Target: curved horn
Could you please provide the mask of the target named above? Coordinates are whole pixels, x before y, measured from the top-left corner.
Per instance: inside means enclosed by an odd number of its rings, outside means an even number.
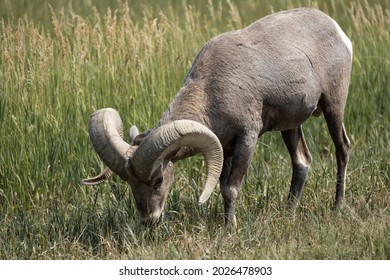
[[[188,120],[179,120],[164,125],[152,131],[149,136],[142,141],[130,160],[134,168],[134,172],[140,180],[146,181],[150,181],[153,174],[167,155],[181,147],[185,146],[192,147],[203,154],[206,164],[206,180],[204,189],[199,199],[199,205],[207,201],[219,179],[222,168],[223,160],[223,151],[219,140],[215,134],[209,129],[203,125],[197,122]]]
[[[113,173],[107,166],[100,174],[94,177],[89,178],[81,180],[81,182],[82,184],[91,186],[100,184],[101,183],[108,179],[112,174]]]
[[[130,156],[129,151],[130,153],[131,146],[122,139],[123,133],[122,122],[117,111],[111,108],[105,108],[95,111],[91,116],[89,126],[89,133],[92,144],[95,150],[101,159],[108,167],[104,169],[102,173],[95,177],[83,180],[82,183],[89,185],[99,184],[106,179],[112,174],[112,171],[120,176],[125,181],[127,177],[127,163]]]

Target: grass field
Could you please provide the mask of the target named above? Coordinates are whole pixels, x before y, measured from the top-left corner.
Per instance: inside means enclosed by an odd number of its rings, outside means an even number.
[[[103,1],[44,1],[38,6],[28,1],[0,0],[0,173],[0,259],[390,259],[390,79],[389,75],[390,15],[390,1],[236,1],[160,1],[152,5],[147,1],[131,1],[127,4],[117,1],[110,7]],[[176,180],[168,198],[164,220],[153,230],[141,226],[129,187],[116,176],[98,188],[80,185],[80,179],[98,173],[103,166],[93,150],[87,130],[90,113],[99,108],[112,106],[118,110],[127,129],[134,123],[143,131],[154,126],[181,86],[192,61],[205,42],[217,34],[242,27],[269,13],[298,6],[315,6],[326,12],[338,22],[351,39],[354,47],[353,72],[346,112],[345,125],[352,143],[346,193],[347,206],[340,211],[331,211],[335,191],[336,163],[333,147],[323,117],[311,119],[303,126],[313,162],[301,203],[294,217],[286,206],[291,170],[290,160],[279,133],[267,133],[259,140],[257,152],[245,179],[237,209],[238,227],[234,230],[223,229],[222,200],[217,189],[206,205],[197,206],[197,197],[204,178],[204,168],[201,156],[188,159],[175,166]]]

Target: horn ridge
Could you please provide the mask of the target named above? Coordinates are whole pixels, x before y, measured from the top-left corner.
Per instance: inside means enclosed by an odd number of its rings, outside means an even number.
[[[135,175],[142,181],[149,182],[154,172],[165,158],[174,151],[185,146],[194,148],[198,151],[203,154],[206,164],[206,179],[205,186],[199,201],[200,204],[204,203],[210,196],[219,179],[222,168],[223,160],[223,151],[219,140],[215,134],[207,127],[197,122],[190,120],[177,120],[156,128],[152,130],[148,136],[140,144],[130,160],[133,167]]]
[[[129,158],[128,150],[132,147],[122,139],[123,135],[123,127],[121,119],[117,111],[111,108],[105,108],[96,111],[91,115],[89,125],[89,133],[92,144],[95,150],[108,169],[119,175],[124,181],[128,177],[127,173],[126,164]],[[100,183],[109,177],[110,173],[105,169],[100,175],[81,181],[86,184],[96,184]]]

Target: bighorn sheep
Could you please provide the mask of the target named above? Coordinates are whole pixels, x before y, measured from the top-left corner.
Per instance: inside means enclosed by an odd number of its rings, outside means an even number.
[[[337,167],[337,178],[335,206],[340,206],[344,200],[346,170],[350,144],[343,123],[352,63],[352,44],[336,22],[321,11],[308,8],[299,8],[273,14],[263,18],[243,29],[224,33],[210,40],[200,51],[194,61],[185,80],[184,86],[170,105],[155,128],[140,134],[135,126],[131,128],[131,144],[127,144],[122,138],[122,123],[117,111],[109,108],[96,111],[90,118],[89,132],[93,146],[107,167],[98,177],[82,180],[85,185],[97,184],[108,178],[113,171],[130,184],[143,223],[152,224],[158,220],[162,212],[173,177],[173,163],[200,152],[204,155],[207,172],[205,187],[199,199],[200,204],[207,200],[219,180],[224,203],[225,224],[236,224],[235,211],[236,201],[244,175],[252,159],[256,146],[257,138],[267,131],[280,131],[291,157],[292,167],[292,176],[288,200],[294,205],[299,200],[312,158],[305,142],[301,126],[310,116],[323,113],[336,149]]]

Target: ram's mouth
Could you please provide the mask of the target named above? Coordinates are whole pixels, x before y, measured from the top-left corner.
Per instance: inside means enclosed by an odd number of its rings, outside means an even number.
[[[148,215],[148,214],[144,216],[141,213],[141,220],[140,220],[142,225],[149,227],[157,226],[161,221],[162,219],[162,211],[160,210],[155,212],[151,214],[153,215]]]

